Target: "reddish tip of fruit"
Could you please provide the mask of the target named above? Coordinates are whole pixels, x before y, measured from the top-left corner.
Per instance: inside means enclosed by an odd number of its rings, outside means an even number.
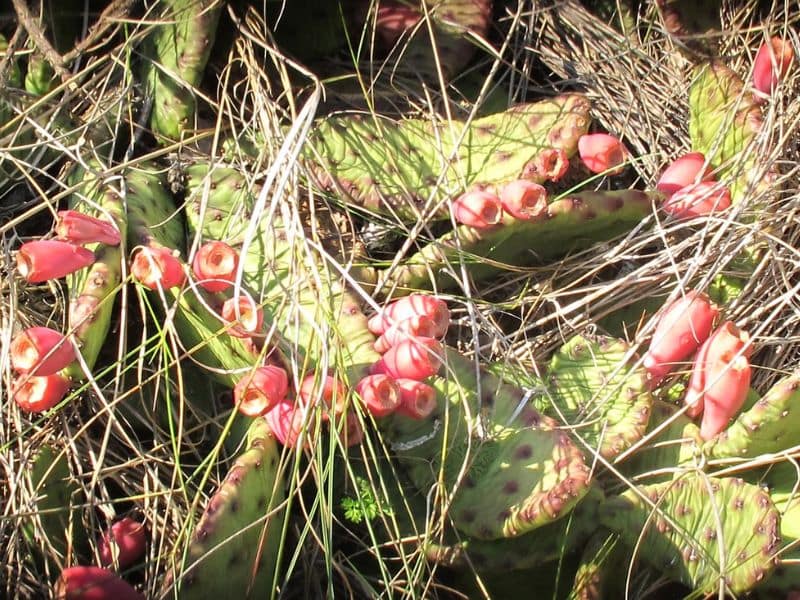
[[[382,354],[401,341],[407,339],[414,337],[435,337],[437,332],[437,326],[431,318],[425,315],[414,315],[395,323],[386,329],[384,333],[379,337],[373,345],[375,351]]]
[[[239,257],[237,251],[229,245],[219,241],[211,241],[200,247],[195,255],[192,265],[194,273],[199,285],[205,290],[213,293],[222,291],[228,288],[235,280],[239,262]]]
[[[361,400],[366,410],[371,413],[374,417],[381,417],[386,416],[396,410],[400,402],[400,392],[396,382],[393,378],[385,374],[372,374],[363,378],[356,384],[355,389]]]
[[[81,246],[58,240],[38,240],[25,243],[19,248],[16,258],[18,272],[30,283],[38,283],[63,277],[88,266],[95,262],[95,256],[93,252]]]
[[[41,376],[51,375],[63,369],[73,362],[76,357],[74,348],[71,342],[58,331],[45,327],[31,327],[17,335],[11,342],[9,350],[10,360],[12,368],[18,372]]]
[[[273,365],[266,365],[245,374],[237,383],[234,388],[234,400],[237,408],[242,414],[252,417],[262,415],[269,411],[285,398],[288,392],[288,377],[285,370]]]
[[[763,94],[769,95],[774,91],[780,81],[784,79],[794,61],[794,51],[790,42],[775,35],[760,47],[755,57],[753,69],[753,87]]]
[[[33,376],[25,375],[20,377],[14,384],[12,394],[14,400],[22,410],[32,413],[41,413],[57,405],[66,395],[69,389],[70,383],[68,379],[57,373],[45,376]]]
[[[710,214],[727,209],[731,206],[731,199],[730,190],[726,187],[714,182],[706,181],[690,185],[679,190],[663,203],[663,210],[677,219],[687,219]]]
[[[445,301],[432,295],[426,294],[413,294],[392,302],[379,313],[368,320],[368,327],[373,334],[381,335],[394,325],[414,316],[425,316],[434,322],[434,333],[431,337],[439,338],[445,335],[450,321],[450,313]]]
[[[398,379],[396,382],[400,390],[401,398],[401,402],[397,409],[397,412],[413,419],[423,419],[428,417],[433,412],[437,405],[437,394],[435,389],[429,385],[419,381],[408,379]]]
[[[477,228],[486,228],[499,223],[502,217],[502,206],[499,198],[495,195],[486,191],[473,190],[464,194],[454,201],[452,206],[453,216],[458,223]]]
[[[420,381],[437,373],[441,365],[443,350],[442,345],[434,338],[415,337],[400,341],[397,345],[391,347],[373,367],[373,372],[381,372],[387,374],[396,379],[412,379]]]
[[[131,266],[131,272],[135,280],[151,290],[156,290],[160,286],[166,289],[182,285],[185,280],[185,273],[181,263],[172,250],[159,246],[139,248],[134,254]]]
[[[289,447],[295,447],[306,427],[306,435],[305,446],[309,445],[309,438],[312,434],[315,421],[311,418],[305,426],[305,412],[302,407],[287,399],[283,399],[265,414],[265,418],[275,438],[283,445]]]
[[[247,338],[260,331],[263,324],[263,311],[247,293],[243,293],[235,298],[231,298],[225,301],[222,308],[221,315],[224,321],[230,325],[227,331],[231,336],[242,338]]]
[[[145,555],[147,536],[144,524],[129,517],[125,517],[114,523],[102,533],[98,542],[98,552],[102,566],[107,567],[114,565],[115,559],[119,570],[123,570],[133,565]]]
[[[93,566],[75,566],[64,569],[56,583],[54,592],[56,600],[144,600],[144,596],[139,593],[131,586],[110,570],[105,568]]]
[[[669,197],[683,188],[701,181],[715,181],[710,165],[706,165],[705,156],[699,152],[692,152],[675,159],[663,172],[656,185],[656,189]]]
[[[56,234],[59,239],[76,244],[92,243],[96,242],[112,246],[120,245],[120,232],[114,224],[73,210],[58,211],[55,227]]]
[[[312,373],[304,377],[298,389],[298,400],[302,406],[312,406],[321,401],[326,410],[322,414],[323,421],[329,418],[328,411],[332,411],[338,414],[342,414],[345,406],[347,391],[345,385],[334,375],[324,375],[321,380],[318,374]]]
[[[503,210],[517,219],[524,220],[531,220],[545,213],[547,206],[547,190],[539,184],[523,180],[514,180],[505,185],[500,194],[500,198]]]
[[[585,166],[593,173],[603,173],[614,175],[621,173],[624,168],[624,163],[629,155],[628,151],[619,139],[611,135],[603,133],[581,135],[578,141],[578,148],[580,157]]]

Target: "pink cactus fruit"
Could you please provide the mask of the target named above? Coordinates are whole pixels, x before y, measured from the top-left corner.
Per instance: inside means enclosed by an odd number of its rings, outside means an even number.
[[[753,69],[753,87],[763,94],[768,95],[774,91],[778,84],[787,74],[794,60],[794,51],[790,42],[774,35],[769,41],[761,45],[755,57]]]
[[[416,380],[408,379],[398,379],[396,382],[400,390],[400,394],[401,400],[396,412],[417,420],[427,418],[433,412],[437,405],[437,394],[435,389],[427,384]]]
[[[119,229],[111,222],[93,217],[74,210],[58,211],[55,227],[56,238],[75,244],[83,244],[96,242],[112,246],[118,246],[121,241]]]
[[[306,411],[301,406],[288,399],[283,399],[264,415],[275,438],[284,446],[293,448],[297,446],[304,431],[306,432],[305,444],[307,448],[310,444],[310,439],[315,431],[315,423],[313,419],[306,420],[305,415]]]
[[[76,358],[75,350],[71,342],[59,332],[50,328],[37,326],[26,329],[19,334],[12,340],[9,348],[10,362],[13,369],[19,372],[40,376],[52,375],[71,364]]]
[[[192,264],[194,274],[202,288],[213,293],[222,291],[228,288],[235,280],[239,262],[239,256],[237,251],[226,243],[219,241],[212,241],[205,244],[198,249]]]
[[[581,135],[578,141],[578,149],[580,157],[585,166],[593,173],[604,173],[615,176],[624,170],[624,163],[629,156],[629,152],[622,142],[614,136],[603,133]]]
[[[688,219],[709,214],[727,209],[731,206],[731,196],[729,188],[712,181],[703,181],[696,184],[692,184],[680,189],[662,204],[664,211],[678,219]]]
[[[426,315],[414,315],[410,317],[397,322],[386,329],[373,345],[375,351],[382,354],[401,341],[413,337],[435,337],[436,330],[436,325],[432,319]]]
[[[346,401],[347,390],[343,382],[334,375],[326,374],[320,380],[318,374],[310,373],[303,378],[298,390],[298,400],[302,406],[313,406],[321,401],[325,408],[322,414],[322,420],[328,420],[330,410],[339,415],[344,412]]]
[[[226,324],[235,324],[228,327],[227,332],[232,336],[240,338],[247,338],[260,331],[263,324],[263,310],[256,303],[249,294],[243,292],[235,298],[231,298],[225,301],[222,306],[221,315]]]
[[[391,347],[372,367],[372,373],[384,373],[395,379],[413,379],[421,381],[437,373],[442,363],[443,348],[440,342],[433,338],[416,337],[400,341],[397,345]]]
[[[166,289],[183,285],[185,281],[185,274],[182,264],[173,251],[167,248],[159,246],[152,246],[139,248],[134,254],[131,266],[131,272],[134,279],[149,289],[156,290],[160,286]]]
[[[25,375],[20,377],[14,384],[12,390],[12,398],[22,410],[31,413],[40,413],[55,407],[66,395],[70,386],[70,380],[58,373],[44,376],[33,376]]]
[[[369,319],[368,328],[374,334],[380,336],[393,325],[416,315],[422,315],[431,319],[435,326],[435,332],[431,337],[439,338],[445,335],[450,322],[450,313],[445,301],[430,294],[412,294],[406,297],[401,298],[391,303],[380,312]]]
[[[686,394],[684,400],[689,407],[685,413],[692,418],[699,416],[704,411],[704,392],[708,384],[712,381],[708,376],[709,371],[715,370],[714,365],[718,363],[730,363],[737,354],[749,359],[752,350],[749,335],[730,321],[726,321],[716,329],[713,333],[701,346],[695,358]]]
[[[365,434],[360,420],[354,411],[349,411],[345,414],[341,415],[336,426],[337,428],[336,433],[343,444],[347,447],[356,446],[362,442]]]
[[[679,362],[688,359],[710,335],[714,321],[719,313],[718,307],[712,303],[707,294],[690,290],[686,294],[669,305],[660,316],[649,347],[643,359],[643,364],[647,372],[650,386],[655,387],[671,372],[678,366]]]
[[[388,47],[394,46],[403,34],[414,27],[418,23],[421,18],[420,11],[403,3],[392,0],[381,0],[378,4],[376,20],[376,32],[384,44]]]
[[[711,166],[706,164],[705,157],[702,152],[691,152],[681,156],[673,161],[663,172],[656,185],[656,189],[669,197],[683,188],[701,181],[716,181]]]
[[[54,596],[56,600],[144,600],[144,596],[113,572],[106,568],[94,566],[75,566],[64,569],[61,573],[55,585]]]
[[[393,378],[385,374],[372,374],[364,377],[356,383],[355,390],[367,411],[377,418],[383,417],[388,415],[395,411],[401,402],[400,391],[396,382]]]
[[[547,207],[547,190],[539,184],[523,180],[513,180],[505,185],[500,194],[501,203],[504,211],[519,220],[530,220],[543,214]]]
[[[717,361],[705,367],[706,388],[704,392],[703,401],[704,407],[701,421],[700,434],[704,440],[709,440],[725,429],[730,421],[740,410],[748,394],[751,378],[751,369],[747,356],[733,356],[728,360]]]
[[[286,371],[280,367],[272,365],[266,365],[245,374],[237,383],[234,388],[234,401],[237,408],[242,414],[252,417],[262,415],[269,411],[285,398],[288,392],[288,377]]]
[[[456,222],[476,228],[486,228],[497,224],[501,221],[503,211],[500,199],[495,194],[481,190],[473,190],[463,194],[453,202],[452,211]]]
[[[24,243],[19,249],[16,258],[18,272],[30,283],[39,283],[53,279],[59,279],[90,265],[95,262],[95,256],[93,252],[81,246],[58,240],[39,240]]]
[[[119,570],[124,570],[135,564],[145,555],[147,538],[146,528],[144,524],[129,517],[124,517],[114,523],[101,534],[98,543],[98,552],[101,566],[108,567],[114,565],[115,559]]]
[[[534,158],[525,168],[523,172],[523,177],[540,181],[545,181],[558,182],[567,173],[570,162],[569,157],[563,149],[559,148],[547,148],[540,151]]]

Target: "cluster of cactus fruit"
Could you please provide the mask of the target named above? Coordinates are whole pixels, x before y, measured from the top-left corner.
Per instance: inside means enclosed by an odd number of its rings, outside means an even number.
[[[103,163],[88,160],[72,170],[70,208],[58,212],[53,236],[20,245],[16,272],[30,284],[66,277],[70,301],[67,332],[37,325],[19,332],[9,346],[14,401],[25,413],[52,415],[81,394],[69,392],[92,376],[110,328],[115,298],[126,283],[155,308],[177,338],[180,360],[231,391],[230,421],[245,430],[243,449],[230,465],[190,536],[173,549],[162,588],[181,597],[269,597],[280,585],[289,496],[302,492],[287,484],[288,462],[326,447],[347,458],[363,446],[386,448],[386,457],[363,467],[351,463],[336,494],[347,497],[360,468],[395,482],[369,488],[376,506],[364,521],[379,548],[417,544],[430,562],[484,574],[529,568],[583,548],[572,595],[599,598],[616,555],[704,594],[799,589],[791,577],[773,576],[786,540],[798,539],[792,475],[767,465],[733,478],[708,471],[707,461],[776,455],[800,442],[794,421],[800,390],[797,374],[762,394],[750,389],[753,341],[725,315],[724,301],[699,290],[685,290],[653,317],[653,334],[633,344],[603,333],[576,333],[564,341],[541,373],[533,374],[504,362],[479,365],[446,342],[455,299],[440,292],[463,283],[464,272],[475,282],[609,240],[643,223],[655,209],[692,225],[732,207],[753,183],[753,174],[728,171],[757,133],[759,105],[775,89],[793,61],[791,45],[775,37],[756,57],[752,95],[732,71],[716,63],[700,67],[690,95],[693,151],[671,162],[652,191],[579,189],[578,181],[623,173],[632,155],[618,137],[590,131],[590,104],[582,94],[563,94],[472,120],[392,120],[342,114],[317,119],[299,157],[311,187],[368,219],[451,224],[440,237],[419,235],[419,247],[388,267],[359,250],[334,247],[342,232],[313,208],[263,204],[270,190],[217,157],[193,158],[179,199],[170,192],[161,164],[146,160],[119,168],[117,177],[105,179]],[[200,85],[222,4],[169,0],[169,18],[146,43],[153,62],[143,78],[155,103],[150,122],[156,141],[175,140],[192,128],[197,109],[188,91]],[[96,536],[98,565],[66,566],[54,586],[58,598],[143,598],[124,577],[145,558],[152,525],[124,516]],[[454,0],[411,9],[403,3],[381,2],[375,18],[385,45],[395,45],[431,9],[436,27],[464,46],[466,31],[485,34],[492,3]],[[66,554],[64,517],[46,516],[53,500],[70,503],[69,466],[45,446],[30,477],[33,488],[44,489],[42,527]],[[458,69],[464,53],[452,51],[445,70]],[[315,244],[297,243],[297,223]],[[385,527],[386,515],[403,515],[392,527]],[[364,289],[382,300],[366,305]],[[738,119],[723,122],[735,102]]]

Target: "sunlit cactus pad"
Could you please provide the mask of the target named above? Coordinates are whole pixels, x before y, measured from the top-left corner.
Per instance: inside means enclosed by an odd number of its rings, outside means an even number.
[[[769,576],[775,565],[775,554],[779,547],[779,514],[767,492],[740,479],[710,477],[700,474],[690,474],[674,481],[631,489],[603,504],[599,513],[602,524],[621,534],[625,543],[637,549],[636,556],[668,576],[704,593],[715,593],[720,587],[734,594],[744,593]]]

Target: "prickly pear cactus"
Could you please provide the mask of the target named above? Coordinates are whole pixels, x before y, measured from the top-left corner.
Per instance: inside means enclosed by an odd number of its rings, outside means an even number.
[[[382,424],[385,436],[416,487],[425,491],[442,480],[447,490],[455,490],[448,512],[456,527],[465,534],[484,540],[518,536],[566,515],[588,490],[589,470],[580,453],[564,431],[560,431],[553,420],[540,414],[529,405],[521,389],[504,384],[488,373],[475,374],[475,366],[454,351],[447,350],[445,360],[446,376],[434,378],[433,384],[439,395],[439,406],[428,419],[418,421],[397,415],[389,417]]]
[[[440,200],[459,195],[472,185],[501,185],[518,178],[544,182],[543,174],[537,171],[537,158],[543,151],[555,148],[564,150],[569,157],[576,153],[578,137],[587,132],[589,124],[589,103],[583,96],[572,94],[514,107],[470,122],[446,121],[433,125],[427,120],[410,119],[398,122],[378,117],[358,115],[332,116],[320,121],[311,135],[304,151],[305,164],[320,187],[344,194],[351,202],[373,211],[415,221],[421,212],[430,216],[447,217],[449,207]]]
[[[198,524],[180,570],[169,578],[179,591],[179,597],[187,599],[216,597],[249,598],[269,598],[275,588],[283,521],[284,484],[280,474],[278,446],[264,419],[258,418],[253,421],[247,434],[247,450],[237,458],[221,485],[211,498]]]
[[[626,544],[637,549],[636,556],[671,578],[703,593],[714,593],[721,587],[734,595],[749,591],[769,576],[775,565],[775,555],[779,542],[779,514],[767,492],[740,479],[710,477],[697,473],[691,473],[677,480],[628,490],[619,496],[607,500],[600,508],[600,523],[619,533]]]
[[[800,375],[792,375],[778,382],[748,410],[740,414],[730,426],[707,444],[706,450],[712,458],[751,458],[762,454],[777,453],[800,443]]]
[[[617,562],[620,544],[618,534],[612,533],[600,528],[588,541],[582,554],[580,563],[576,572],[572,590],[570,591],[569,600],[600,600],[606,597],[605,590],[607,581],[616,574],[619,563]]]
[[[642,368],[633,366],[635,359],[624,341],[604,336],[591,337],[577,336],[571,339],[552,356],[546,378],[554,406],[551,416],[560,415],[571,428],[603,457],[610,458],[624,451],[641,438],[645,431],[651,414],[652,398],[647,388],[645,373]]]

